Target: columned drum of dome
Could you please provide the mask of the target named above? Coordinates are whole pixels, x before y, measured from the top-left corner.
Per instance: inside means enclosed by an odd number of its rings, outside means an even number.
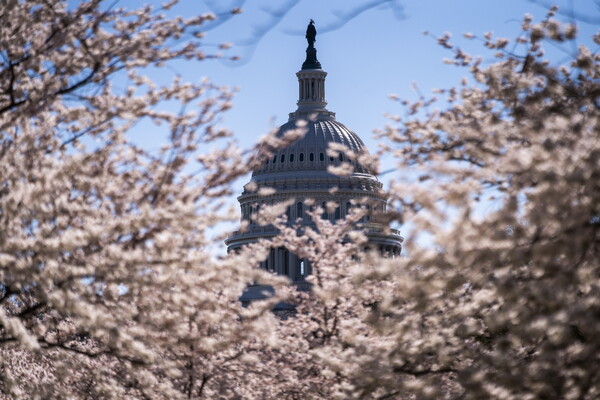
[[[363,165],[347,154],[359,155],[369,152],[358,135],[337,120],[334,113],[326,109],[325,90],[325,79],[327,75],[316,58],[315,40],[316,30],[311,20],[306,36],[308,41],[307,56],[302,68],[297,74],[299,85],[297,110],[289,114],[289,120],[278,129],[277,136],[282,138],[299,129],[304,134],[300,138],[277,150],[257,168],[253,171],[251,180],[239,197],[243,220],[250,221],[246,231],[234,232],[226,241],[228,252],[260,239],[269,239],[278,233],[273,227],[254,225],[251,217],[261,206],[274,204],[292,199],[294,204],[287,209],[288,221],[300,221],[301,226],[309,226],[314,223],[306,216],[308,203],[320,205],[332,202],[338,205],[333,212],[324,213],[323,217],[333,221],[343,218],[359,200],[368,211],[361,226],[366,232],[370,243],[392,257],[400,254],[402,239],[397,230],[384,230],[382,226],[370,221],[371,214],[386,213],[386,196],[370,165]],[[272,249],[267,259],[260,264],[262,268],[286,276],[301,288],[307,288],[305,277],[311,273],[311,267],[307,261],[300,259],[286,249]],[[353,173],[348,176],[338,176],[327,171],[330,166],[337,166],[346,162],[353,166]],[[242,297],[243,302],[263,297],[264,287],[255,287],[248,290]],[[331,144],[342,145],[346,150],[333,157],[327,150]],[[267,196],[257,194],[261,188],[273,188],[276,192]]]

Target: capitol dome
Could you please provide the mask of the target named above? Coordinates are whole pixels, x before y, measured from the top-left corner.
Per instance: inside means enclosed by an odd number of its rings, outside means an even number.
[[[238,199],[240,204],[242,220],[247,222],[244,231],[237,231],[227,238],[228,251],[234,251],[240,247],[258,240],[271,238],[279,233],[274,227],[255,224],[253,216],[261,207],[283,202],[292,203],[286,210],[288,224],[299,224],[299,228],[314,226],[314,221],[306,214],[314,204],[326,209],[326,204],[336,203],[334,212],[326,212],[321,216],[334,222],[344,218],[353,208],[360,207],[367,211],[357,228],[362,229],[366,232],[370,245],[393,257],[400,255],[402,239],[398,231],[378,224],[375,217],[386,212],[387,197],[371,166],[363,164],[361,155],[368,154],[367,148],[359,136],[336,119],[335,114],[326,108],[325,91],[325,79],[327,75],[317,60],[314,44],[315,31],[311,21],[307,34],[309,45],[306,51],[306,59],[297,75],[299,85],[297,109],[289,115],[289,120],[279,128],[275,137],[290,141],[282,147],[261,150],[261,164],[253,170],[251,179]],[[286,276],[302,290],[308,290],[309,286],[304,280],[311,272],[310,261],[301,259],[284,248],[272,249],[267,259],[261,263],[261,268]],[[253,286],[248,289],[241,298],[242,302],[264,297],[265,287]],[[334,173],[335,167],[352,166],[352,172],[338,175]],[[308,35],[312,28],[313,35]],[[271,189],[265,192],[260,189]]]

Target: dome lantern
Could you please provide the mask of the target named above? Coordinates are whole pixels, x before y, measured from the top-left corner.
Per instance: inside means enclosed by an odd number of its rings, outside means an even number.
[[[311,19],[306,32],[306,37],[308,42],[308,46],[306,50],[306,58],[300,71],[296,73],[299,84],[299,99],[297,103],[298,107],[297,111],[291,114],[289,118],[299,117],[308,114],[323,112],[327,112],[325,107],[327,103],[325,99],[325,80],[327,73],[322,68],[320,63],[317,59],[317,51],[314,45],[316,38],[316,29],[314,26],[314,21]]]

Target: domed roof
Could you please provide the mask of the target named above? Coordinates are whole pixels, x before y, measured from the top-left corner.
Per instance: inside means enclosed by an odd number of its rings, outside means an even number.
[[[322,68],[317,59],[314,44],[314,27],[312,22],[307,33],[307,39],[309,43],[306,53],[306,59],[301,70],[296,73],[299,85],[298,109],[290,115],[289,121],[280,127],[275,136],[292,141],[283,147],[276,149],[263,149],[262,154],[269,154],[253,172],[253,177],[261,175],[285,172],[287,174],[278,174],[281,178],[290,176],[289,172],[295,172],[297,177],[305,171],[310,171],[313,176],[336,175],[328,172],[329,166],[338,166],[343,163],[347,163],[353,166],[353,176],[369,174],[374,180],[373,168],[367,165],[360,165],[356,157],[369,152],[359,136],[335,119],[335,114],[326,108],[327,103],[325,97],[325,81],[327,74]],[[328,154],[331,144],[341,145],[344,149],[337,148]],[[299,139],[293,140],[299,133],[303,134]]]
[[[344,125],[333,118],[324,118],[321,114],[320,117],[314,120],[292,120],[280,127],[276,137],[280,138],[290,131],[300,128],[302,131],[306,130],[304,136],[287,147],[287,150],[302,150],[311,148],[327,150],[329,143],[338,143],[344,145],[349,151],[358,154],[367,150],[359,136]]]
[[[358,135],[341,123],[337,121],[331,112],[320,113],[309,119],[292,117],[288,122],[280,127],[276,135],[279,139],[297,131],[304,135],[283,148],[276,150],[270,158],[265,160],[260,167],[254,171],[253,176],[264,174],[284,171],[325,170],[331,165],[336,166],[343,162],[350,163],[358,173],[371,173],[370,168],[366,168],[342,153],[332,156],[327,153],[330,143],[336,143],[344,146],[349,152],[358,156],[368,152],[365,145]]]
[[[305,228],[317,229],[314,214],[309,213],[316,205],[323,208],[321,218],[329,220],[333,223],[342,219],[358,206],[367,210],[358,227],[366,230],[370,243],[379,247],[387,252],[400,251],[402,239],[398,232],[389,234],[377,221],[370,218],[386,212],[387,195],[382,189],[383,185],[377,178],[374,170],[361,155],[368,154],[366,146],[357,134],[335,119],[335,114],[326,108],[325,81],[327,74],[317,59],[314,44],[316,31],[311,20],[306,36],[308,43],[305,60],[300,71],[296,73],[298,80],[298,108],[289,115],[289,121],[279,127],[276,136],[281,142],[267,140],[257,155],[257,163],[249,183],[245,185],[242,194],[238,197],[244,229],[233,233],[226,241],[229,252],[260,239],[270,239],[280,232],[272,225],[264,225],[262,218],[254,218],[262,206],[279,204],[284,206],[288,225],[298,227],[298,234],[305,232]],[[311,263],[295,255],[284,248],[272,248],[266,260],[261,263],[261,268],[287,276],[299,285],[306,285],[305,276],[310,273]],[[264,285],[245,292],[240,300],[249,302],[257,298],[263,298]]]

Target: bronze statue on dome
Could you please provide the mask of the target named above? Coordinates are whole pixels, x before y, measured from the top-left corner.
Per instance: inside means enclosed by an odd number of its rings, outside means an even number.
[[[314,25],[314,20],[310,18],[310,22],[307,28],[306,33],[306,38],[310,47],[314,47],[314,44],[316,40],[316,36],[317,32],[316,29]]]
[[[317,32],[314,24],[314,20],[310,19],[310,23],[307,27],[305,36],[308,42],[308,46],[306,50],[306,59],[302,65],[302,69],[321,69],[321,65],[317,59],[317,51],[314,45],[316,40],[316,36]]]

